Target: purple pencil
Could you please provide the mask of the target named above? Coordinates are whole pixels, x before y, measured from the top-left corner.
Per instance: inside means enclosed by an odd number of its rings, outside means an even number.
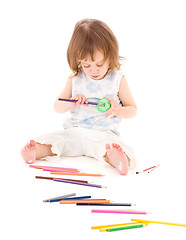
[[[58,98],[59,101],[74,102],[77,102],[77,100],[70,99],[66,99]],[[88,102],[88,104],[93,105],[105,106],[104,105],[103,103],[92,102]]]
[[[104,188],[103,186],[94,184],[79,182],[71,181],[59,179],[55,179],[54,177],[53,181],[60,182],[68,183],[80,185],[87,186],[91,187]]]

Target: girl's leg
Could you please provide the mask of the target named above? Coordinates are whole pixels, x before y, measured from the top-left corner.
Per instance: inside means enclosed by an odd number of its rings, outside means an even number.
[[[23,158],[26,163],[34,163],[36,159],[37,160],[38,160],[47,156],[53,156],[57,155],[55,154],[51,151],[51,145],[47,145],[38,143],[33,140],[32,140],[24,146],[21,150],[21,154]]]
[[[118,170],[121,175],[127,175],[128,171],[129,160],[126,154],[125,154],[120,146],[120,145],[112,143],[112,147],[108,144],[106,144],[106,148],[105,161]]]

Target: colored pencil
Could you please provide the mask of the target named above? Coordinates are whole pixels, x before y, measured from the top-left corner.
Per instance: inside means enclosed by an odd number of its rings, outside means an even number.
[[[149,224],[149,223],[162,224],[168,225],[179,226],[186,227],[186,224],[174,223],[167,222],[157,221],[148,220],[136,219],[131,219],[132,221],[136,221],[140,223]]]
[[[98,209],[90,211],[93,213],[110,213],[125,214],[149,214],[147,212],[141,211],[128,211],[122,210],[124,211],[120,210],[101,210]]]
[[[52,172],[50,171],[54,172],[58,172],[71,173],[79,173],[79,171],[77,170],[69,170],[71,171],[67,170],[55,169],[46,168],[42,168],[43,171],[47,171]]]
[[[147,171],[157,166],[153,166],[149,168],[143,170],[143,172]]]
[[[110,209],[109,207],[109,211],[110,210],[123,211],[124,209]],[[126,212],[127,211],[137,211],[134,209],[125,209]],[[104,209],[98,209],[101,210],[106,210]]]
[[[91,206],[134,206],[132,204],[128,203],[77,203],[77,205],[81,205],[84,206],[82,205],[86,206],[90,205]]]
[[[80,170],[77,170],[73,169],[75,170],[72,169],[60,168],[61,169],[57,168],[53,168],[50,167],[46,168],[35,168],[38,169],[42,169],[44,171],[52,171],[57,172],[57,171],[61,172],[59,171],[64,172],[70,172],[71,173],[72,172],[77,173],[75,172],[80,172]]]
[[[103,186],[95,184],[88,183],[78,182],[65,180],[59,179],[54,179],[56,178],[52,179],[57,182],[60,182],[67,183],[80,185],[87,186],[91,187],[104,188]]]
[[[63,199],[65,200],[60,201],[60,204],[73,204],[82,203],[89,202],[102,203],[100,202],[104,203],[108,203],[111,201],[109,200],[99,200],[89,199],[85,200],[87,199],[83,200],[73,200],[69,201],[71,200],[67,200]]]
[[[35,178],[39,179],[52,180],[55,178],[49,177],[39,176],[35,176]]]
[[[59,101],[74,102],[77,102],[79,100],[69,99],[58,98]],[[92,102],[87,102],[87,104],[94,105],[104,106],[106,104],[102,103]]]
[[[108,229],[122,228],[124,227],[133,226],[139,225],[141,223],[129,223],[127,224],[123,224],[109,227],[101,228],[99,229],[101,233],[102,232],[108,231]]]
[[[158,167],[160,166],[160,164],[155,167],[149,170],[148,173],[152,172],[153,171]]]
[[[52,180],[57,179],[65,180],[70,181],[79,182],[88,183],[88,181],[82,180],[69,179],[61,178],[55,178],[49,177],[39,176],[35,176],[35,178],[40,179]]]
[[[148,168],[143,170],[139,172],[136,172],[136,174],[144,173],[144,172],[151,171],[155,170],[158,166],[159,168],[160,163],[159,165]],[[149,173],[150,172],[148,172],[148,173]]]
[[[139,224],[137,225],[133,225],[120,227],[112,228],[108,228],[107,231],[109,232],[123,230],[132,229],[145,227],[147,225],[143,224]]]
[[[92,197],[90,196],[81,196],[79,197],[65,198],[63,198],[53,199],[48,202],[53,202],[68,201],[78,201],[76,200],[88,199]]]
[[[82,176],[91,176],[98,177],[103,176],[105,175],[99,174],[95,174],[81,173],[70,173],[56,172],[50,172],[50,174],[63,175],[67,175]]]
[[[89,198],[87,199],[79,199],[81,200],[77,199],[78,200],[74,199],[75,200],[69,200],[65,199],[60,201],[61,204],[65,203],[70,204],[74,204],[82,202],[110,202],[110,200],[102,199],[95,199]]]
[[[45,202],[50,202],[51,200],[60,199],[71,197],[76,195],[76,193],[70,193],[72,194],[68,194],[56,197],[50,198],[42,201]]]
[[[57,169],[66,170],[73,170],[71,171],[77,170],[78,172],[78,169],[74,168],[70,168],[58,167],[48,166],[44,166],[31,164],[30,163],[29,167],[34,168],[42,169],[45,168]]]
[[[138,222],[132,222],[128,223],[124,223],[116,224],[102,225],[96,226],[92,226],[91,229],[95,229],[93,230],[98,229],[105,228],[103,229],[110,227],[125,226],[123,225],[136,224],[137,223],[138,225]]]

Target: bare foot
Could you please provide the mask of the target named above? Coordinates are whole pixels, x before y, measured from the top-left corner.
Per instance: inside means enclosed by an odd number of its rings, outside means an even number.
[[[21,154],[25,162],[29,164],[32,163],[34,163],[36,159],[36,142],[34,140],[30,140],[30,142],[25,145],[21,150]]]
[[[112,147],[108,144],[106,144],[106,161],[111,165],[117,169],[121,175],[127,175],[128,171],[128,158],[120,146],[121,145],[115,144],[113,142]]]

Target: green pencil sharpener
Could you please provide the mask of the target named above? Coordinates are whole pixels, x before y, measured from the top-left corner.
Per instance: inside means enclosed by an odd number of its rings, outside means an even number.
[[[96,106],[97,110],[101,112],[105,112],[109,110],[111,106],[111,105],[110,101],[105,98],[103,98],[99,100],[97,105]]]

